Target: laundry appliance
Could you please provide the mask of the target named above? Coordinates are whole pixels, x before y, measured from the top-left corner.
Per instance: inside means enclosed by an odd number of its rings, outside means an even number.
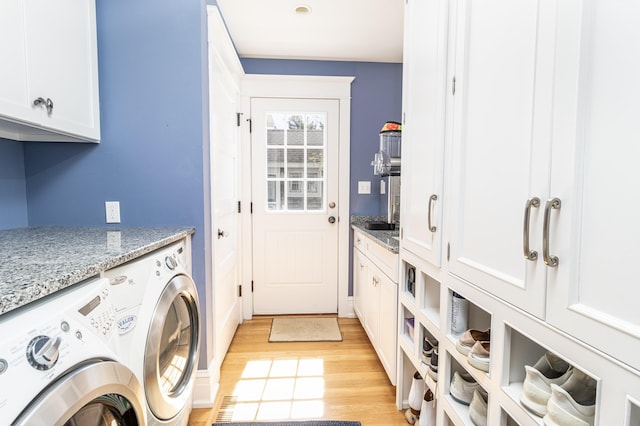
[[[115,321],[118,332],[118,360],[132,370],[143,386],[148,420],[149,425],[186,425],[191,411],[199,351],[200,329],[200,313],[196,287],[190,275],[190,252],[182,240],[105,272],[104,276],[109,279],[115,301]]]
[[[4,314],[0,316],[0,409],[0,424],[23,425],[88,425],[95,426],[116,424],[126,426],[146,425],[147,421],[142,384],[131,370],[118,361],[113,344],[118,337],[115,331],[115,309],[112,303],[111,286],[107,279],[92,278]]]

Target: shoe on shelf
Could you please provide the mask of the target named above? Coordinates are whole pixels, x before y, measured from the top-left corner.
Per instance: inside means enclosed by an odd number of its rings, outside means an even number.
[[[469,364],[478,369],[489,373],[490,357],[490,341],[477,341],[469,352],[467,357]]]
[[[551,384],[551,396],[547,405],[547,413],[543,419],[544,424],[548,426],[593,426],[595,413],[595,404],[597,383],[594,379],[574,367],[568,380],[561,385]]]
[[[425,391],[425,383],[419,372],[415,372],[412,381],[408,397],[409,408],[405,412],[405,419],[411,424],[415,424],[420,416],[420,412]]]
[[[472,422],[476,426],[487,426],[487,402],[488,394],[481,388],[479,388],[474,391],[473,396],[470,403],[469,410],[469,416]]]
[[[465,377],[457,371],[455,371],[450,386],[450,394],[453,399],[462,404],[469,406],[473,397],[474,391],[480,389],[480,385],[467,373],[463,373]]]
[[[437,340],[433,339],[430,339],[425,336],[423,339],[422,358],[422,362],[427,365],[429,365],[430,361],[431,354],[433,353],[434,348],[437,348],[438,344]]]
[[[435,426],[436,422],[436,402],[433,394],[431,390],[427,387],[424,397],[420,414],[419,421],[419,426]]]
[[[456,344],[456,349],[461,353],[466,356],[474,345],[476,341],[490,341],[490,329],[484,330],[484,331],[473,329],[469,329],[464,332],[459,338]]]
[[[427,371],[429,376],[435,381],[437,382],[438,368],[438,347],[434,347],[432,353],[430,357],[429,367]]]
[[[551,352],[547,352],[532,366],[525,365],[526,375],[523,385],[523,391],[520,397],[520,401],[524,407],[536,415],[542,417],[547,413],[547,403],[551,395],[551,384],[561,385],[569,379],[573,369],[566,361]]]

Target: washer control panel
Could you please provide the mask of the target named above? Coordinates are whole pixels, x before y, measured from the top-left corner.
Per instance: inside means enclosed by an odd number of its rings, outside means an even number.
[[[105,342],[114,326],[114,316],[109,306],[108,279],[91,279],[0,316],[0,361],[0,423],[5,420],[10,423],[42,390],[75,365],[91,358],[116,358],[110,346]]]

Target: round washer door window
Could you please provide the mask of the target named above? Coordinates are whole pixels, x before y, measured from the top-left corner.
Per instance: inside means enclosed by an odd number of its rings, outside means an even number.
[[[156,307],[147,340],[145,360],[144,364],[145,386],[148,404],[154,415],[161,420],[171,419],[183,409],[192,389],[198,355],[199,333],[199,309],[195,285],[189,276],[183,274],[173,277],[164,290]]]
[[[132,405],[127,399],[120,395],[116,394],[108,394],[99,397],[84,406],[65,423],[64,426],[135,426],[142,425],[138,418]]]

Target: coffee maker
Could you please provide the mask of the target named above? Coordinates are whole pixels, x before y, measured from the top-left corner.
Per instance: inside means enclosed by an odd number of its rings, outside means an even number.
[[[387,195],[387,209],[386,222],[382,221],[369,222],[365,225],[368,229],[387,230],[393,230],[399,222],[400,214],[400,181],[401,159],[401,124],[396,122],[386,122],[380,133],[380,140],[379,151],[374,155],[374,159],[371,164],[374,169],[374,175],[378,175],[382,177],[381,185],[385,186],[385,191]]]

